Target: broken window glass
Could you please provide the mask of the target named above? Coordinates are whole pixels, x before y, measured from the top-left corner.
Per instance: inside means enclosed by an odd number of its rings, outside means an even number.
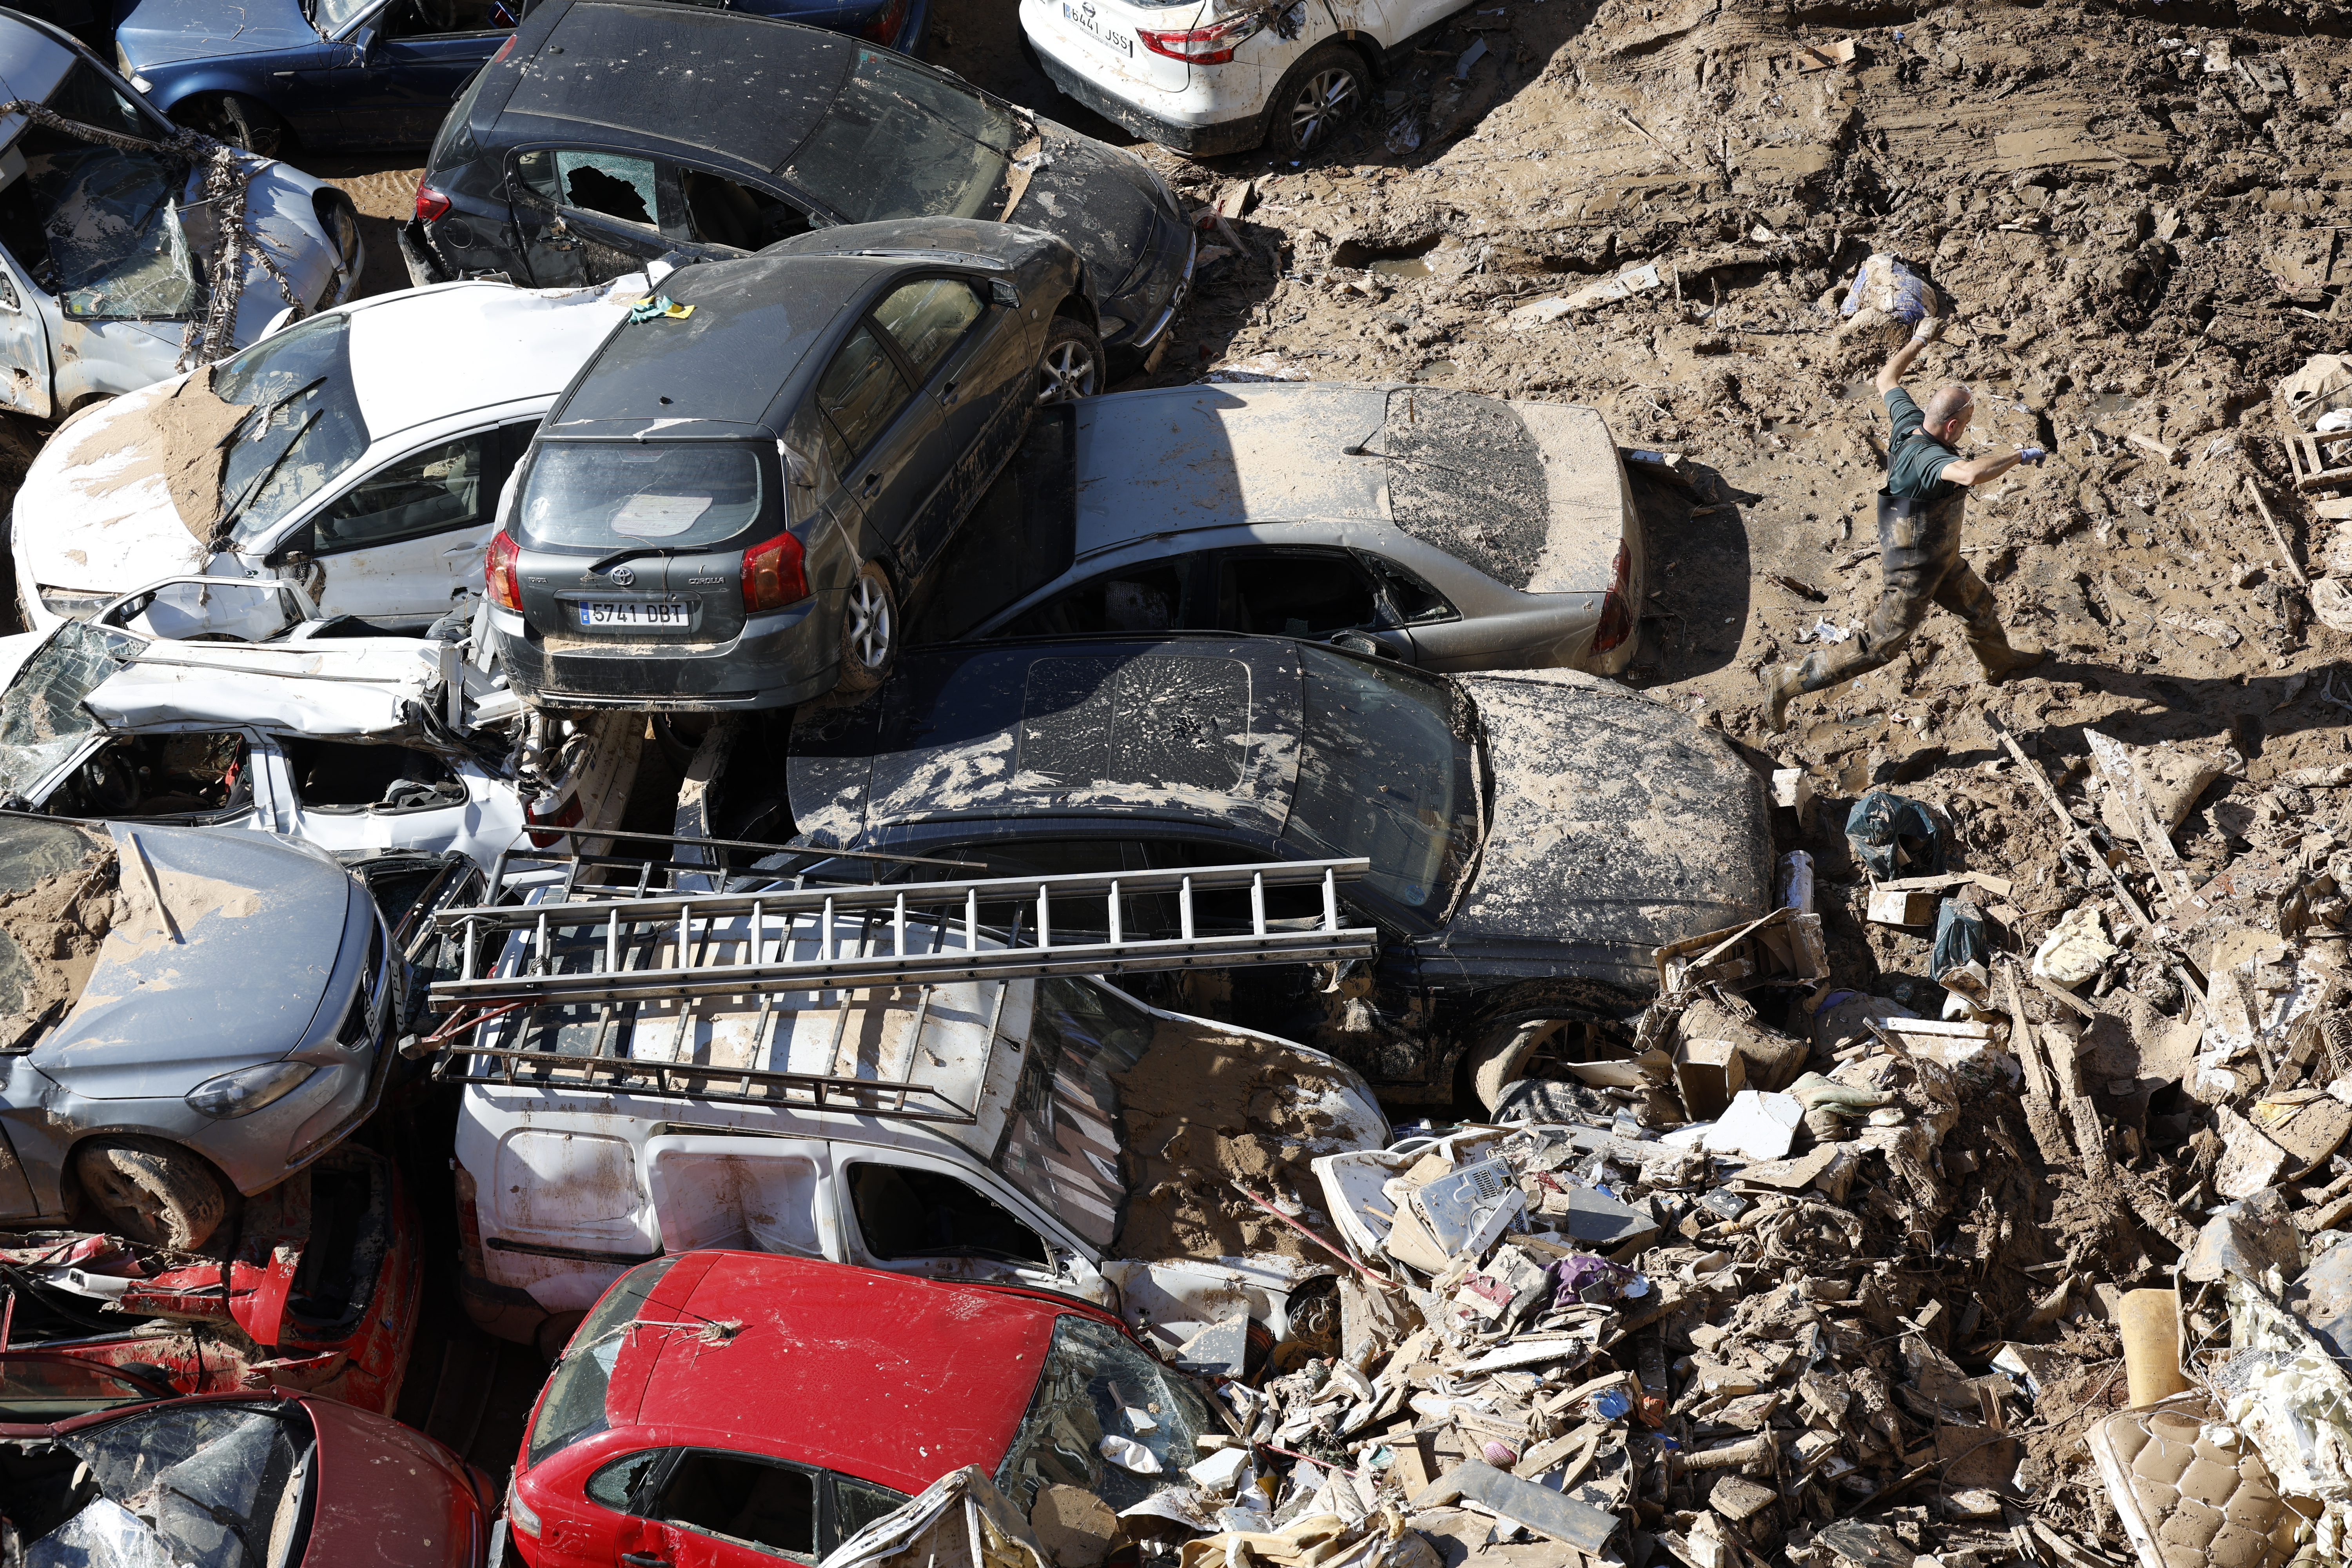
[[[144,643],[131,633],[79,622],[67,622],[23,665],[0,699],[0,795],[29,799],[34,787],[50,773],[84,749],[103,728],[82,704],[89,693],[133,660]]]
[[[157,1397],[152,1388],[103,1364],[75,1356],[16,1354],[0,1362],[0,1421],[45,1424]],[[0,889],[19,893],[33,883],[16,864],[0,861]],[[66,829],[59,837],[78,840],[82,835]]]
[[[910,1500],[907,1495],[884,1486],[837,1474],[833,1479],[835,1502],[833,1539],[825,1544],[828,1552],[877,1520],[885,1518]]]
[[[210,384],[212,396],[248,411],[232,430],[222,466],[219,520],[237,544],[253,544],[301,503],[331,485],[364,453],[371,440],[352,381],[349,360],[348,317],[339,312],[309,319],[273,334],[213,367]]]
[[[195,268],[180,220],[177,196],[184,176],[152,155],[103,145],[70,143],[27,158],[27,181],[44,214],[41,221],[54,273],[51,284],[67,316],[86,319],[174,319],[193,314],[200,294]]]
[[[1107,1249],[1118,1235],[1127,1194],[1118,1140],[1121,1126],[1118,1079],[1134,1068],[1150,1046],[1156,1026],[1150,1013],[1108,988],[1081,979],[1052,978],[1036,981],[1032,1027],[1014,1095],[992,1163],[996,1170],[1091,1245]]]
[[[697,243],[727,247],[751,252],[810,231],[814,225],[801,208],[763,192],[721,175],[688,167],[679,171],[679,191],[686,207],[689,237]]]
[[[533,190],[551,201],[568,207],[648,227],[658,226],[660,207],[655,164],[651,159],[613,153],[569,149],[539,149],[517,154],[516,171]]]
[[[1121,1331],[1098,1320],[1069,1314],[1059,1318],[1043,1373],[1024,1420],[995,1480],[1025,1516],[1040,1486],[1059,1483],[1092,1490],[1116,1511],[1130,1507],[1165,1484],[1184,1484],[1181,1469],[1198,1461],[1194,1440],[1202,1434],[1226,1430],[1195,1384],[1146,1356]],[[1123,1436],[1150,1450],[1162,1467],[1158,1477],[1132,1472],[1101,1457],[1103,1436]]]
[[[1296,790],[1283,839],[1318,858],[1370,857],[1369,882],[1398,903],[1429,919],[1441,915],[1477,843],[1476,778],[1459,694],[1443,679],[1393,666],[1364,664],[1308,647],[1301,648],[1304,723]],[[1363,761],[1381,758],[1382,765],[1368,776]]]
[[[251,1406],[207,1404],[173,1405],[60,1436],[60,1444],[86,1464],[105,1501],[128,1512],[151,1539],[142,1542],[104,1509],[79,1527],[101,1549],[87,1558],[64,1550],[47,1557],[39,1542],[27,1554],[27,1563],[89,1563],[124,1568],[152,1561],[200,1568],[239,1568],[277,1561],[299,1527],[299,1476],[312,1436],[298,1405]],[[77,1526],[71,1521],[47,1539],[53,1542]]]
[[[593,1474],[583,1489],[590,1499],[616,1511],[627,1511],[635,1494],[656,1462],[673,1450],[648,1449],[609,1462]]]
[[[868,1255],[880,1262],[971,1257],[1017,1266],[1048,1266],[1046,1247],[1035,1232],[992,1199],[951,1175],[920,1169],[862,1161],[851,1164],[846,1174],[854,1210]]]
[[[852,224],[929,216],[958,217],[995,216],[1002,205],[1010,158],[1031,132],[1008,108],[991,103],[969,89],[910,67],[887,49],[860,47],[858,64],[822,122],[787,162],[782,176],[801,185]]]
[[[1191,789],[1224,795],[1239,786],[1247,763],[1250,744],[1250,677],[1247,664],[1233,658],[1156,655],[1042,657],[1029,666],[1018,738],[1017,770],[1037,775],[1048,788],[1128,786],[1156,791]]]
[[[644,1265],[621,1277],[583,1319],[551,1376],[527,1443],[527,1468],[580,1439],[606,1429],[605,1397],[611,1373],[623,1346],[626,1330],[640,1307],[677,1259],[667,1256]]]
[[[754,1456],[700,1450],[686,1453],[670,1473],[650,1513],[662,1521],[808,1563],[816,1561],[816,1505],[814,1478],[810,1472]]]

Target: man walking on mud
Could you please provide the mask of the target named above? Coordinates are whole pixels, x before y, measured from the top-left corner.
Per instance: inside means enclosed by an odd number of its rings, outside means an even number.
[[[1782,666],[1769,693],[1769,723],[1775,733],[1786,729],[1788,704],[1794,697],[1840,685],[1891,662],[1909,645],[1932,602],[1964,619],[1969,644],[1990,681],[2032,667],[2044,656],[2038,644],[2008,638],[1989,588],[1958,554],[1969,488],[2001,475],[2019,463],[2039,464],[2047,453],[2031,446],[2005,455],[1960,459],[1957,447],[1973,416],[1973,401],[1968,387],[1952,383],[1933,393],[1924,410],[1901,385],[1902,377],[1927,345],[1940,335],[1942,322],[1930,317],[1877,374],[1874,384],[1887,407],[1891,423],[1886,483],[1876,498],[1882,581],[1881,599],[1867,626],[1845,644],[1815,651],[1801,663]]]

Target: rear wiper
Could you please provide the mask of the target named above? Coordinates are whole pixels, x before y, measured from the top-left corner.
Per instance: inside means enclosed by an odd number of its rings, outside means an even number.
[[[670,556],[677,547],[636,546],[623,549],[592,563],[586,570],[591,574],[601,574],[625,561],[648,556]]]

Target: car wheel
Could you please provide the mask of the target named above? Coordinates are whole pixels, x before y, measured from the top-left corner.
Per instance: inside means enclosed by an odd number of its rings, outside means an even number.
[[[1103,379],[1103,349],[1098,334],[1083,321],[1069,316],[1055,317],[1038,363],[1037,405],[1045,405],[1071,402],[1098,392]]]
[[[192,1250],[207,1241],[228,1214],[230,1190],[209,1163],[192,1152],[163,1140],[131,1136],[93,1138],[76,1148],[72,1164],[83,1193],[109,1232],[138,1244]]]
[[[842,619],[838,691],[853,693],[871,690],[882,683],[895,659],[899,627],[898,605],[888,578],[877,563],[865,562],[850,587]]]
[[[1360,56],[1341,46],[1312,53],[1282,79],[1270,105],[1269,141],[1279,153],[1301,157],[1319,150],[1362,109],[1370,95],[1370,79]]]
[[[1528,1065],[1547,1045],[1556,1046],[1563,1034],[1575,1026],[1568,1019],[1538,1019],[1503,1026],[1474,1047],[1467,1064],[1471,1087],[1479,1103],[1491,1112],[1498,1109],[1507,1088],[1526,1076]]]
[[[233,92],[202,96],[175,106],[172,117],[175,122],[217,140],[265,157],[278,157],[287,141],[283,121],[272,110],[257,101]]]

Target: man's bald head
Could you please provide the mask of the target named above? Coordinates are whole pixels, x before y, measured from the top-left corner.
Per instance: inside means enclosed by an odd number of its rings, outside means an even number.
[[[1968,388],[1960,384],[1948,384],[1933,393],[1922,408],[1924,428],[1931,436],[1948,445],[1955,443],[1965,430],[1973,414],[1973,399]]]

